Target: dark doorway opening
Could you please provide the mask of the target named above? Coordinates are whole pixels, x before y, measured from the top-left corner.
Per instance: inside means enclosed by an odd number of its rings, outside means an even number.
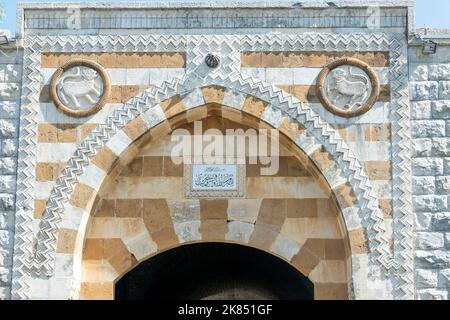
[[[120,300],[140,300],[144,299],[157,300],[177,299],[182,300],[217,299],[229,299],[310,300],[314,299],[314,291],[313,284],[297,270],[282,259],[261,250],[240,245],[223,243],[202,243],[182,246],[159,254],[143,262],[129,272],[116,283],[115,290],[115,299]]]

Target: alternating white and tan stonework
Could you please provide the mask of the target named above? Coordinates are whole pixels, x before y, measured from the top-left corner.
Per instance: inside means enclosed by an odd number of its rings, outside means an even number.
[[[449,299],[450,259],[450,152],[450,40],[434,35],[439,47],[436,54],[422,54],[423,35],[414,33],[414,7],[411,1],[376,1],[369,7],[360,1],[333,2],[289,1],[242,3],[194,2],[105,5],[85,4],[67,11],[67,4],[26,4],[18,7],[17,48],[0,46],[0,299],[113,299],[115,281],[134,266],[164,250],[193,242],[231,242],[260,249],[289,263],[314,283],[316,299]],[[283,138],[279,172],[274,176],[261,176],[257,166],[246,165],[244,198],[188,198],[185,192],[184,167],[170,162],[170,132],[179,127],[191,129],[194,120],[201,120],[206,128],[222,129],[239,127],[277,130]],[[357,59],[375,73],[381,91],[370,110],[359,117],[341,117],[327,110],[321,103],[317,78],[322,69],[341,58]],[[56,108],[50,89],[52,76],[61,66],[75,58],[101,65],[110,80],[110,93],[100,111],[88,117],[72,117]],[[211,69],[204,61],[208,53],[219,57],[218,65]]]

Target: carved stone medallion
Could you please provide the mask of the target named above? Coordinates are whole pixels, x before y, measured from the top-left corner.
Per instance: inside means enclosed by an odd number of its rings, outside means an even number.
[[[110,80],[108,75],[104,68],[99,64],[95,62],[82,59],[74,59],[64,64],[56,70],[52,78],[50,92],[51,98],[57,107],[66,114],[73,117],[85,117],[94,114],[100,110],[105,104],[110,95],[111,89]]]
[[[317,83],[318,96],[320,101],[327,110],[341,117],[357,117],[369,111],[377,100],[380,93],[380,86],[378,77],[375,71],[366,63],[357,59],[351,58],[343,58],[332,62],[323,69],[319,75]]]

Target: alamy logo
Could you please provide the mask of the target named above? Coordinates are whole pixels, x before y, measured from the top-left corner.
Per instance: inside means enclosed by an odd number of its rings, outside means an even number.
[[[260,174],[267,176],[277,174],[279,167],[279,134],[278,130],[272,129],[261,129],[257,130],[250,128],[245,130],[240,128],[234,129],[226,129],[224,134],[220,129],[213,129],[203,130],[203,125],[201,121],[195,121],[193,133],[186,129],[181,128],[174,130],[171,136],[171,141],[175,143],[171,151],[171,155],[172,161],[176,164],[261,164]]]

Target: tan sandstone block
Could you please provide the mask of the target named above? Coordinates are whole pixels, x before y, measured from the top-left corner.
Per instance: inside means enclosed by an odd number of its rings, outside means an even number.
[[[317,199],[317,215],[321,217],[338,217],[340,213],[340,211],[336,202],[333,197],[331,197],[327,199]]]
[[[369,125],[364,126],[364,140],[367,141],[390,141],[391,135],[391,124],[373,124]]]
[[[262,224],[277,231],[279,231],[286,217],[286,199],[263,199],[261,204],[260,209],[257,220],[257,224]]]
[[[34,213],[33,218],[36,219],[42,219],[42,218],[47,206],[47,200],[35,200],[34,203]]]
[[[292,258],[291,262],[301,273],[307,277],[308,277],[312,270],[317,266],[321,259],[308,248],[308,247],[304,245],[296,255]]]
[[[75,206],[79,208],[86,209],[88,212],[90,207],[94,202],[97,194],[95,190],[88,186],[80,183],[78,183],[75,187],[71,197],[70,199],[70,203]]]
[[[36,172],[36,181],[40,182],[55,181],[60,176],[61,172],[64,168],[67,165],[64,163],[36,163],[35,174]]]
[[[309,279],[315,283],[345,283],[347,279],[346,272],[346,264],[344,260],[322,260],[314,269],[309,275]]]
[[[210,200],[200,199],[200,210],[201,220],[206,220],[217,219],[227,221],[228,200]]]
[[[97,124],[84,124],[80,126],[79,125],[78,131],[79,129],[78,135],[77,143],[81,142],[87,138],[90,134],[97,126]]]
[[[244,102],[243,109],[243,111],[248,113],[260,119],[262,114],[266,108],[267,107],[267,103],[266,102],[252,96],[247,96]]]
[[[104,247],[104,240],[102,239],[86,239],[85,241],[83,253],[83,259],[86,260],[101,260],[103,259]]]
[[[314,285],[314,300],[348,300],[348,285],[345,283],[339,284],[341,283],[318,283]]]
[[[132,161],[128,164],[128,165],[124,167],[120,173],[121,176],[133,176],[138,177],[142,176],[143,170],[143,157],[137,157]]]
[[[244,67],[251,67],[256,68],[261,67],[262,63],[262,52],[242,52],[241,55],[241,66]]]
[[[145,156],[143,160],[143,176],[146,177],[159,177],[163,176],[163,169],[164,157],[160,156]]]
[[[328,151],[320,149],[318,149],[311,154],[311,157],[316,164],[319,168],[320,170],[324,171],[329,168],[333,166],[334,166],[335,162],[334,158]]]
[[[159,251],[175,246],[179,244],[179,240],[177,236],[173,227],[168,227],[159,230],[155,232],[151,233],[151,237],[156,244],[157,244],[158,250]]]
[[[217,86],[208,86],[202,88],[203,96],[204,96],[204,100],[206,104],[214,103],[221,104],[224,98],[225,93],[225,89],[223,87]]]
[[[201,239],[204,241],[223,241],[225,240],[225,236],[228,231],[227,224],[227,220],[222,220],[216,219],[214,220],[202,220],[201,223],[200,227]]]
[[[379,206],[382,212],[385,219],[392,219],[393,217],[393,210],[392,199],[379,199]]]
[[[95,217],[91,220],[91,224],[88,231],[88,237],[98,239],[119,238],[121,233],[120,226],[120,219],[116,218],[106,217]]]
[[[169,208],[165,199],[147,199],[143,201],[143,215],[144,223],[150,233],[154,232],[167,227],[173,227],[172,220]]]
[[[92,283],[82,282],[80,290],[80,298],[84,300],[112,300],[114,297],[114,282],[98,282]]]
[[[318,211],[318,199],[286,199],[287,207],[287,217],[292,218],[315,217],[317,217]]]
[[[96,217],[114,217],[115,215],[115,200],[113,199],[102,199],[100,204],[95,214]]]
[[[369,251],[368,244],[366,236],[365,231],[364,229],[359,229],[357,230],[353,230],[349,232],[349,236],[351,251],[352,254],[361,254],[368,253]]]
[[[116,217],[142,217],[143,202],[142,200],[138,199],[117,199],[116,201],[115,212]]]
[[[76,239],[77,235],[77,231],[75,230],[61,228],[58,232],[57,249],[57,253],[73,253],[75,246]]]
[[[392,178],[392,170],[391,161],[365,161],[364,164],[366,168],[367,173],[370,179],[375,180],[391,180]]]
[[[334,189],[334,193],[338,202],[339,202],[341,208],[344,209],[348,207],[351,207],[357,204],[357,201],[356,196],[353,190],[353,189],[349,183],[345,183],[345,184],[339,186]]]
[[[160,105],[166,116],[166,118],[169,118],[175,115],[184,111],[184,106],[182,100],[182,98],[178,95],[161,102]]]
[[[137,117],[129,123],[123,128],[124,133],[133,141],[137,139],[141,136],[147,131],[147,127],[144,121],[139,117]]]
[[[182,164],[175,164],[170,156],[167,156],[163,157],[163,176],[170,177],[183,177],[184,173],[184,165]]]
[[[263,225],[257,224],[256,224],[254,228],[253,232],[250,237],[249,244],[263,250],[269,251],[272,245],[275,241],[278,235],[278,232],[274,230]]]
[[[296,141],[304,131],[304,128],[300,123],[296,122],[290,122],[289,118],[286,117],[282,122],[279,129],[280,131],[293,141]]]
[[[324,243],[324,248],[325,252],[324,256],[326,260],[345,260],[346,258],[345,244],[343,239],[323,239]]]
[[[56,143],[57,141],[57,129],[55,125],[47,123],[43,124],[42,123],[38,125],[38,142],[41,143]]]
[[[121,239],[104,239],[104,259],[108,261],[118,274],[121,274],[136,264],[137,261],[129,251]]]
[[[93,158],[92,163],[101,169],[102,169],[106,172],[109,173],[112,168],[118,159],[118,157],[106,146],[105,146],[99,151],[98,151],[97,155]]]

